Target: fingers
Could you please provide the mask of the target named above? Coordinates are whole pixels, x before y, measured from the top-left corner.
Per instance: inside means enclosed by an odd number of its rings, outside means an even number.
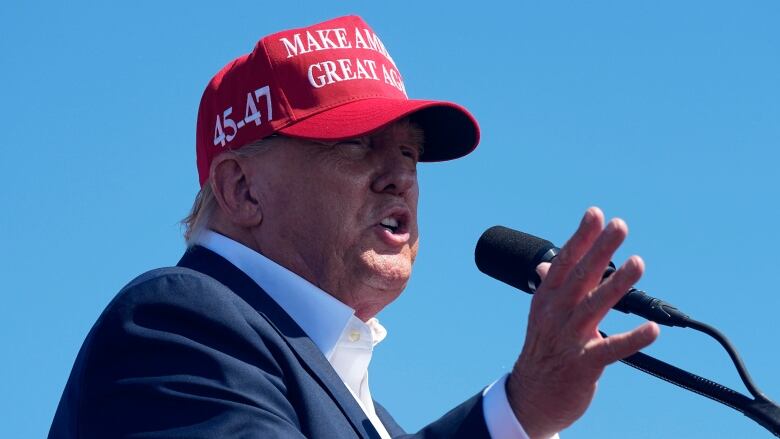
[[[612,220],[603,229],[603,213],[597,208],[593,207],[587,210],[577,230],[553,261],[547,272],[543,284],[550,299],[559,305],[570,308],[580,303],[589,293],[592,289],[597,287],[612,256],[627,236],[628,228],[624,221],[617,218]]]
[[[642,275],[645,265],[638,256],[631,257],[602,284],[601,281],[609,260],[628,234],[628,228],[622,220],[614,219],[604,228],[604,214],[596,207],[587,210],[574,234],[551,264],[540,264],[535,268],[543,281],[531,304],[525,343],[507,385],[508,396],[516,416],[531,436],[549,436],[551,432],[559,431],[581,416],[592,400],[598,379],[606,366],[630,355],[652,343],[658,336],[659,326],[651,322],[625,333],[602,339],[597,330],[599,322],[610,309]]]
[[[545,285],[546,289],[551,290],[557,289],[567,278],[570,272],[576,265],[580,259],[591,247],[603,228],[604,216],[600,209],[596,207],[591,207],[585,213],[579,225],[577,230],[554,259],[545,279]]]
[[[629,290],[632,286],[638,282],[644,271],[644,263],[639,256],[631,256],[618,270],[596,289],[588,292],[582,300],[582,306],[578,307],[572,316],[571,324],[577,333],[590,333],[598,327],[599,323],[607,313]]]
[[[656,323],[652,322],[648,322],[640,326],[629,332],[613,335],[606,338],[592,340],[586,347],[587,355],[592,362],[592,367],[597,368],[601,368],[627,357],[637,352],[652,343],[659,335],[660,329]]]
[[[535,268],[543,281],[533,299],[529,316],[525,344],[507,385],[510,404],[527,432],[534,430],[540,437],[560,430],[581,416],[593,397],[597,380],[607,365],[633,354],[653,342],[659,334],[658,326],[651,322],[623,334],[602,338],[597,331],[598,324],[608,311],[640,278],[645,266],[638,256],[631,257],[609,279],[601,283],[604,272],[610,259],[627,235],[627,225],[620,219],[611,220],[605,229],[603,213],[597,208],[590,208],[585,213],[576,231],[551,264],[540,264]]]
[[[577,303],[592,289],[601,281],[605,270],[613,254],[622,243],[627,235],[628,229],[624,221],[617,218],[610,221],[587,252],[569,273],[566,282],[572,285],[573,293],[570,297],[572,302]]]

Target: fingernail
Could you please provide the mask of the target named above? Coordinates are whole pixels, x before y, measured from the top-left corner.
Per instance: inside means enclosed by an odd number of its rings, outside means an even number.
[[[623,228],[627,229],[627,225],[624,220],[620,219],[622,218],[615,218],[611,219],[608,225],[612,230],[617,230],[621,228]]]
[[[585,212],[582,219],[581,223],[584,224],[589,223],[596,220],[598,217],[600,210],[599,208],[595,206],[590,206]]]
[[[658,325],[652,322],[649,322],[644,325],[643,326],[641,331],[642,335],[646,340],[650,340],[654,338],[656,334],[656,331],[659,331]]]
[[[632,273],[637,269],[637,264],[633,256],[630,256],[626,261],[624,265],[625,269],[626,270]]]
[[[589,222],[591,218],[593,218],[594,214],[593,216],[592,208],[590,208],[586,210],[581,220],[581,224],[585,224]]]
[[[632,271],[636,271],[640,270],[643,266],[643,261],[640,256],[635,255],[631,255],[628,260],[627,263]]]

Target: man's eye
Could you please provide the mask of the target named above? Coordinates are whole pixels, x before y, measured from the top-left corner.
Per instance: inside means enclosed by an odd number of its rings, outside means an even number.
[[[406,157],[412,158],[415,162],[419,161],[419,158],[420,154],[419,150],[410,148],[405,148],[403,149],[402,150],[402,154]]]
[[[349,140],[341,141],[336,144],[336,146],[355,149],[361,148],[365,148],[368,146],[367,143],[360,140],[354,139],[356,140]]]
[[[357,158],[361,158],[365,156],[369,149],[369,145],[367,142],[357,139],[352,140],[346,140],[337,142],[334,146],[335,149],[347,157]]]

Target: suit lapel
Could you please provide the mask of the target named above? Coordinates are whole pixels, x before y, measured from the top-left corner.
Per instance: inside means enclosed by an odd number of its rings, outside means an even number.
[[[177,265],[198,271],[215,279],[230,289],[250,305],[271,324],[284,339],[310,374],[314,376],[339,407],[360,437],[374,439],[381,438],[350,392],[319,349],[290,316],[263,290],[248,276],[228,261],[200,245],[189,248]]]
[[[375,410],[378,417],[392,438],[393,437],[401,436],[406,434],[405,430],[399,425],[396,422],[385,408],[380,404],[374,401]]]

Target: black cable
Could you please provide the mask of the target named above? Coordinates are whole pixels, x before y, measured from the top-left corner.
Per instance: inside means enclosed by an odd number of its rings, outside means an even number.
[[[729,355],[737,370],[742,381],[747,389],[756,400],[763,402],[772,402],[757,386],[753,381],[736,349],[724,334],[712,326],[695,320],[688,317],[685,322],[685,326],[708,335],[717,340]]]
[[[678,368],[641,352],[636,353],[620,361],[625,364],[690,391],[694,392],[737,410],[764,427],[776,436],[780,438],[780,406],[773,402],[755,385],[735,347],[731,343],[725,335],[710,325],[694,320],[685,315],[683,320],[677,322],[674,326],[687,327],[706,334],[717,340],[722,347],[727,351],[745,386],[755,399],[751,399],[744,395],[718,383]],[[606,338],[606,333],[599,331]]]

